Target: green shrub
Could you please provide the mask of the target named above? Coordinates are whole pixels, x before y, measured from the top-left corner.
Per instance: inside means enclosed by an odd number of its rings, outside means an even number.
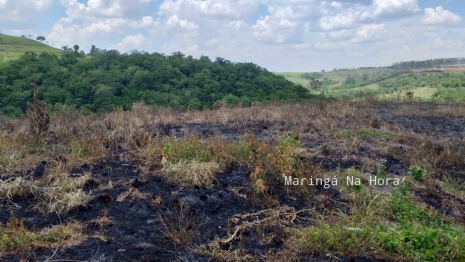
[[[177,163],[183,160],[195,160],[199,162],[209,162],[213,157],[213,151],[208,144],[203,142],[195,137],[191,137],[186,140],[176,140],[175,138],[169,139],[171,140],[164,145],[162,155],[171,163]]]
[[[412,176],[415,180],[419,181],[423,181],[424,178],[426,174],[426,171],[420,167],[418,166],[411,166],[409,169],[408,174]]]

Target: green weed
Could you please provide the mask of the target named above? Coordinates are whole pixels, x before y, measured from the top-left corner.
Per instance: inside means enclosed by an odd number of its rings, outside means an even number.
[[[422,168],[418,166],[411,166],[409,169],[408,174],[412,176],[415,180],[419,181],[423,181],[426,174],[426,171]]]
[[[211,161],[214,157],[214,153],[212,148],[206,143],[195,137],[191,136],[186,140],[177,140],[174,138],[172,138],[164,145],[162,154],[165,159],[171,163],[177,163],[183,160],[195,160],[199,162],[207,162]]]
[[[306,228],[297,233],[299,237],[299,244],[306,252],[323,254],[332,253],[341,253],[346,255],[379,257],[380,255],[388,259],[393,259],[400,256],[416,261],[463,261],[465,257],[465,239],[464,228],[447,223],[441,216],[423,206],[419,206],[413,202],[406,186],[395,189],[391,196],[377,195],[373,197],[365,192],[359,192],[352,196],[353,200],[352,215],[339,214],[333,222],[319,221],[315,226]]]

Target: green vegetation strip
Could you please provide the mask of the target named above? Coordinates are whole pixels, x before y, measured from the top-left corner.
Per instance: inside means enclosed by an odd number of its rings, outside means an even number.
[[[413,202],[406,186],[395,190],[391,196],[380,195],[372,197],[365,192],[355,193],[354,202],[362,196],[371,201],[366,201],[364,205],[354,207],[355,211],[351,217],[340,213],[335,223],[320,221],[313,227],[304,228],[299,234],[299,244],[306,251],[312,253],[338,253],[355,256],[359,255],[375,257],[395,258],[399,256],[409,258],[414,261],[465,261],[465,229],[460,226],[451,224],[435,212],[423,206],[419,206]],[[363,209],[365,214],[356,213]]]
[[[372,69],[349,69],[335,70],[330,72],[298,73],[278,73],[287,79],[297,84],[310,88],[316,79],[320,84],[318,87],[319,91],[324,91],[327,96],[339,99],[352,100],[358,100],[366,98],[373,98],[391,100],[400,100],[405,99],[412,100],[446,102],[456,102],[465,101],[465,69],[460,69],[452,70],[445,68],[434,67],[417,71],[404,71],[411,68],[402,68],[394,67],[400,70],[384,68]],[[434,60],[418,61],[421,64],[428,64]]]
[[[393,134],[382,132],[371,130],[365,130],[347,131],[331,130],[330,134],[341,134],[347,139],[354,137],[354,136],[362,138],[372,137],[376,137],[385,139],[389,141],[393,140],[396,136]]]
[[[234,63],[222,58],[211,59],[205,56],[196,59],[178,52],[170,55],[144,53],[135,51],[130,54],[122,54],[115,50],[103,50],[93,47],[90,54],[86,55],[76,44],[73,49],[66,48],[58,55],[48,52],[37,53],[28,51],[18,59],[0,63],[0,113],[8,117],[18,117],[26,112],[27,102],[32,100],[33,93],[31,83],[37,84],[43,101],[47,104],[49,112],[55,113],[68,108],[74,108],[86,112],[108,112],[117,107],[126,110],[130,109],[134,103],[143,103],[147,105],[185,110],[190,110],[225,106],[250,105],[254,102],[264,103],[277,101],[284,102],[309,101],[315,97],[307,89],[252,63]]]

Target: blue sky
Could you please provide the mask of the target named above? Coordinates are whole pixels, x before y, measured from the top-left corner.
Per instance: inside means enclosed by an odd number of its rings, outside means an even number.
[[[324,69],[390,65],[394,62],[445,57],[465,57],[465,0],[346,0],[332,1],[310,0],[114,0],[0,0],[0,29],[3,34],[44,36],[49,44],[59,48],[64,45],[78,44],[87,53],[92,45],[105,49],[116,49],[122,52],[136,50],[168,54],[179,51],[195,57],[206,55],[212,58],[223,57],[234,62],[253,62],[272,71],[318,71]]]

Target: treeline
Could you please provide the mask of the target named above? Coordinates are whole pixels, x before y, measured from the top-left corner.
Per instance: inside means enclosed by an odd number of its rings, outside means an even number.
[[[434,59],[419,61],[407,61],[394,63],[391,67],[392,69],[401,70],[406,70],[420,68],[446,67],[461,66],[465,66],[465,58],[442,58],[438,59]]]
[[[410,72],[405,72],[398,76],[379,83],[380,87],[385,88],[394,88],[394,91],[397,91],[397,89],[406,88],[425,87],[436,88],[456,88],[465,87],[465,74],[458,72],[451,72],[435,70],[428,70],[430,71]]]
[[[303,101],[313,98],[307,89],[287,81],[284,77],[276,75],[252,63],[233,63],[222,58],[217,58],[213,61],[205,55],[197,59],[178,52],[170,55],[134,51],[129,54],[122,54],[115,50],[102,50],[93,48],[91,54],[86,56],[66,48],[60,58],[52,54],[27,52],[19,59],[0,65],[0,108],[2,114],[11,117],[19,116],[24,113],[32,96],[31,82],[39,86],[41,97],[48,105],[63,105],[85,111],[106,112],[118,106],[128,110],[134,102],[178,109],[200,109],[213,106],[217,101],[221,100],[232,106],[239,104],[249,105],[254,101]]]
[[[301,78],[309,80],[321,78],[323,74],[322,73],[314,72],[307,72],[300,75]]]
[[[353,87],[360,87],[376,83],[401,75],[403,72],[396,71],[390,70],[375,70],[377,71],[368,72],[368,71],[358,74],[348,74],[347,78],[344,80],[343,85],[350,88]]]

